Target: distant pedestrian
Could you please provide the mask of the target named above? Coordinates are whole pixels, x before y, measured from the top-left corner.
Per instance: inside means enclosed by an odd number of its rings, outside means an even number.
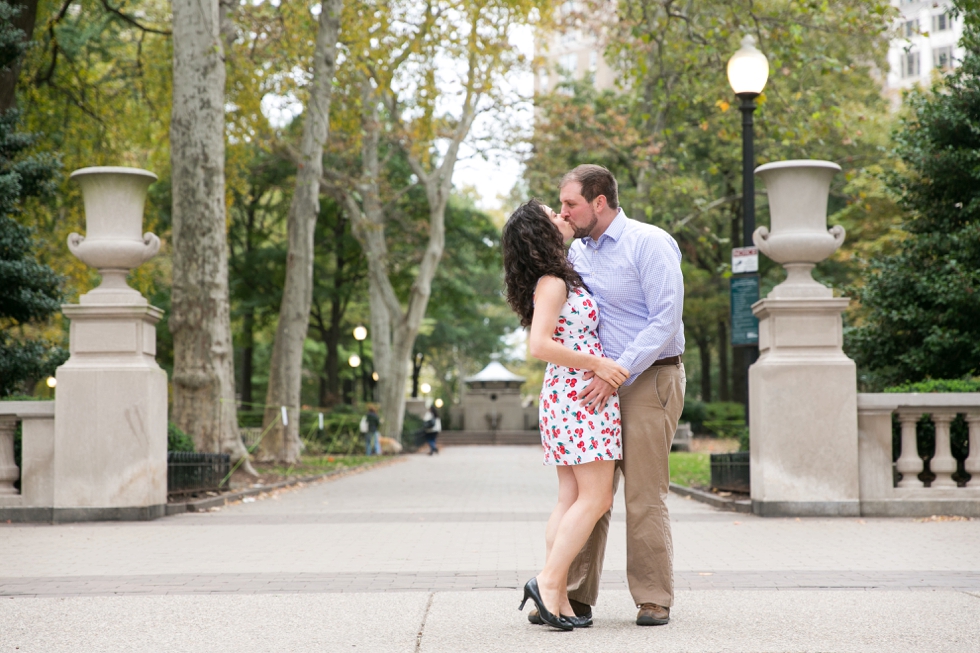
[[[365,455],[369,456],[373,453],[376,455],[381,455],[381,450],[379,432],[380,418],[373,405],[369,405],[366,415],[362,419],[360,425],[360,430],[365,438]]]
[[[435,412],[430,407],[425,414],[423,426],[425,439],[430,448],[429,455],[438,454],[439,452],[436,442],[438,435],[441,431],[441,420]]]

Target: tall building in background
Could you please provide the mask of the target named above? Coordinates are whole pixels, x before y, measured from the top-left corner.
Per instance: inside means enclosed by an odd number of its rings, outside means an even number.
[[[957,44],[962,35],[962,19],[953,19],[949,13],[951,3],[944,0],[891,0],[901,13],[899,21],[899,34],[890,44],[888,55],[889,69],[886,76],[884,92],[896,105],[900,102],[902,90],[918,85],[926,88],[930,85],[934,71],[947,71],[955,67],[965,54],[964,49]]]
[[[540,63],[535,73],[535,93],[546,93],[552,91],[559,83],[568,78],[577,80],[591,78],[595,87],[600,90],[613,88],[616,80],[616,74],[604,59],[605,42],[602,36],[601,21],[587,15],[588,8],[581,2],[570,0],[562,3],[558,13],[565,28],[560,31],[550,31],[539,35],[534,52]],[[610,2],[610,9],[615,10],[615,4]]]
[[[887,59],[889,69],[883,77],[883,93],[896,107],[900,104],[902,91],[917,86],[930,87],[934,71],[947,71],[955,67],[966,53],[958,44],[962,34],[962,19],[954,19],[949,13],[951,6],[950,0],[892,0],[892,4],[899,9],[898,34],[890,43]],[[616,74],[603,57],[605,47],[601,27],[601,17],[586,14],[589,10],[583,2],[568,0],[559,9],[565,29],[539,35],[535,53],[540,63],[535,74],[535,93],[551,92],[564,78],[581,79],[591,76],[596,89],[603,90],[615,87]],[[609,12],[615,12],[615,2],[609,2]]]

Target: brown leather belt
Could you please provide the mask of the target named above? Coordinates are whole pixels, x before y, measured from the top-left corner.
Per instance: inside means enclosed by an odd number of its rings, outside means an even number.
[[[681,356],[672,356],[655,361],[651,366],[661,366],[676,365],[682,363]]]

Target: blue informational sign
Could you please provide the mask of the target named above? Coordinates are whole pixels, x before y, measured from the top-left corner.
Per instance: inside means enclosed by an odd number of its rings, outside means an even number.
[[[758,274],[744,274],[733,276],[730,281],[731,297],[731,333],[733,346],[741,346],[758,345],[759,320],[752,312],[751,306],[759,300],[759,279]]]

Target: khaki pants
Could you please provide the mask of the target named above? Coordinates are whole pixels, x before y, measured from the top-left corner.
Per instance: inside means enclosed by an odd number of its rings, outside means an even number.
[[[665,502],[669,489],[668,455],[683,407],[686,381],[683,364],[651,367],[629,386],[619,389],[623,431],[623,461],[618,461],[614,482],[614,494],[618,486],[620,475],[624,476],[627,529],[627,575],[630,591],[636,605],[651,603],[669,607],[673,602],[673,555],[669,516]],[[569,598],[594,606],[597,598],[611,513],[607,512],[598,522],[585,546],[570,567],[568,578]]]

